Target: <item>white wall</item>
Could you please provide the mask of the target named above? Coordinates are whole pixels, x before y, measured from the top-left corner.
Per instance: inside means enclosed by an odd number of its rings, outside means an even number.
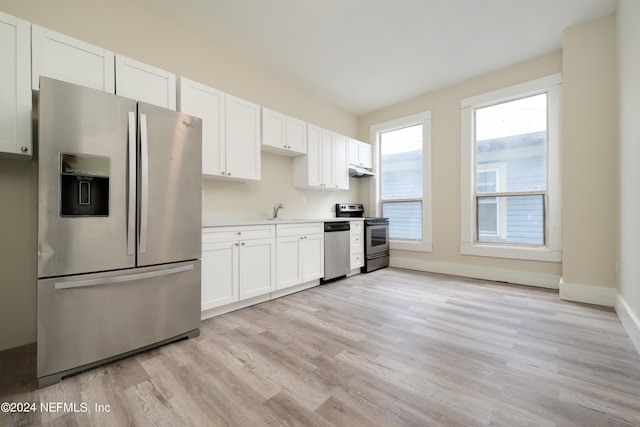
[[[0,0],[0,11],[167,70],[275,110],[352,137],[357,136],[357,118],[352,114],[291,84],[279,77],[247,62],[160,16],[148,11],[133,0],[26,0],[22,1]],[[35,163],[0,160],[0,286],[0,350],[34,342],[36,338],[36,258],[37,236]],[[283,202],[286,207],[283,215],[329,213],[335,202],[359,202],[359,180],[350,179],[352,190],[347,192],[329,192],[294,189],[292,183],[292,159],[265,153],[263,157],[261,181],[248,183],[223,182],[207,179],[203,180],[205,213],[224,213],[243,212],[258,215],[269,213],[275,202]],[[301,203],[301,196],[305,196],[305,204]]]
[[[617,260],[618,208],[617,78],[616,74],[615,17],[609,16],[604,18],[570,28],[565,31],[563,43],[563,76],[562,161],[561,165],[563,185],[563,260],[560,296],[566,299],[613,306],[616,282],[615,265]]]
[[[526,62],[425,94],[360,117],[360,138],[368,138],[371,125],[428,110],[432,112],[433,253],[392,251],[392,264],[397,266],[527,284],[560,288],[561,296],[566,299],[612,306],[615,292],[615,266],[617,250],[617,109],[615,53],[615,18],[611,16],[567,29],[564,39],[563,51]],[[562,171],[563,263],[538,262],[460,255],[460,100],[558,72],[563,72]],[[365,197],[368,189],[361,189],[361,197]]]
[[[640,352],[640,169],[640,51],[637,44],[640,39],[640,3],[636,0],[620,0],[617,13],[617,38],[619,91],[619,166],[620,216],[619,253],[620,265],[618,281],[618,298],[616,302],[616,310]]]
[[[0,159],[0,350],[14,347],[35,341],[36,333],[36,287],[37,265],[37,236],[36,232],[37,216],[37,171],[34,162]]]
[[[360,117],[360,138],[368,142],[370,126],[424,111],[431,111],[432,138],[432,201],[433,253],[398,251],[391,251],[391,261],[393,265],[414,269],[540,285],[557,288],[561,273],[561,263],[539,262],[460,255],[461,231],[461,116],[460,103],[462,99],[560,72],[562,64],[562,54],[557,52],[425,94]],[[368,193],[365,188],[361,193]]]

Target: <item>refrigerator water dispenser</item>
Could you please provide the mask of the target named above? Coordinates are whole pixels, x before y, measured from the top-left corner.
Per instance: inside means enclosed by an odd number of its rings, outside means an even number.
[[[60,217],[67,217],[105,216],[109,216],[109,191],[110,161],[109,157],[79,154],[60,153]]]

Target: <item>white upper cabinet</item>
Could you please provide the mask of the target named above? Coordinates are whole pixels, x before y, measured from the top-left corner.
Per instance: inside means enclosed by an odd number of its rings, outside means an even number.
[[[39,77],[44,76],[111,93],[115,93],[114,60],[114,53],[73,38],[36,25],[31,25],[32,39],[32,86],[33,90],[39,90]]]
[[[322,141],[322,129],[316,126],[309,124],[307,128],[308,143],[307,150],[307,156],[301,157],[294,159],[294,185],[297,187],[307,187],[318,188],[322,187],[321,177]]]
[[[306,123],[302,121],[268,109],[263,107],[262,110],[262,150],[288,156],[296,156],[306,154],[307,138]]]
[[[31,127],[31,91],[30,76],[31,68],[30,45],[30,27],[28,22],[22,20],[0,12],[0,95],[0,147],[0,155],[12,157],[20,157],[28,159],[32,154]]]
[[[202,119],[202,175],[217,176],[225,175],[225,93],[194,81],[181,77],[179,88],[179,111]]]
[[[371,145],[363,142],[352,139],[349,139],[349,164],[359,167],[370,169],[372,168],[372,154]]]
[[[236,97],[227,94],[225,99],[226,105],[225,119],[226,147],[226,176],[233,179],[252,180],[259,180],[261,173],[260,140],[260,106]]]
[[[348,190],[349,186],[348,163],[348,138],[342,135],[333,133],[332,138],[332,181],[331,183],[335,189]]]
[[[203,176],[240,180],[259,180],[261,167],[260,148],[260,106],[232,96],[197,82],[182,77],[180,81],[179,94],[179,111],[201,118],[203,131]]]
[[[313,188],[329,190],[349,190],[347,147],[347,138],[343,136],[310,124],[307,127],[308,138],[307,143],[307,155],[294,158],[294,187]]]
[[[174,74],[147,64],[120,55],[116,55],[115,65],[116,71],[116,94],[166,108],[176,110],[176,78]]]

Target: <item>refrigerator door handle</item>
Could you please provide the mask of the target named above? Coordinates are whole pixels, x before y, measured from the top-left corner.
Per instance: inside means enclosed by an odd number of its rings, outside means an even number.
[[[104,285],[127,282],[151,278],[166,276],[183,272],[189,271],[194,269],[194,264],[155,271],[110,277],[85,280],[68,282],[55,282],[55,290],[89,287],[93,286]]]
[[[140,207],[140,234],[139,253],[146,253],[147,249],[148,208],[149,204],[149,172],[147,118],[147,114],[140,114],[140,129],[141,155],[140,159],[141,163],[141,184]]]
[[[136,121],[136,113],[130,111],[128,114],[128,135],[129,139],[128,143],[129,169],[128,196],[127,238],[127,255],[134,255],[135,251],[135,239],[136,235],[135,230],[136,216],[136,182],[137,178],[136,151],[137,136]]]

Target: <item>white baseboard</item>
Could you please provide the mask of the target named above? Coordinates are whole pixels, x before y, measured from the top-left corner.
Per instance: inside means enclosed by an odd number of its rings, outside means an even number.
[[[264,302],[304,290],[320,285],[320,280],[313,280],[311,281],[281,290],[277,290],[270,293],[240,301],[209,309],[203,310],[201,312],[201,320],[205,320],[216,316]]]
[[[558,275],[497,268],[493,267],[485,267],[454,263],[435,261],[418,260],[392,256],[390,260],[390,266],[407,269],[460,276],[494,281],[498,281],[531,286],[555,289],[559,289],[560,276]]]
[[[615,288],[588,285],[567,283],[562,280],[560,282],[560,298],[564,300],[613,307],[616,292]]]
[[[320,285],[320,280],[312,280],[312,281],[297,285],[281,290],[276,290],[271,293],[271,299],[274,299],[311,288]]]
[[[270,300],[270,294],[266,294],[264,295],[240,301],[209,309],[201,311],[201,320],[205,320],[209,318],[213,317],[233,311],[253,305]]]
[[[632,311],[624,299],[620,295],[616,293],[615,303],[614,308],[624,327],[639,353],[640,351],[640,320],[637,314]]]

